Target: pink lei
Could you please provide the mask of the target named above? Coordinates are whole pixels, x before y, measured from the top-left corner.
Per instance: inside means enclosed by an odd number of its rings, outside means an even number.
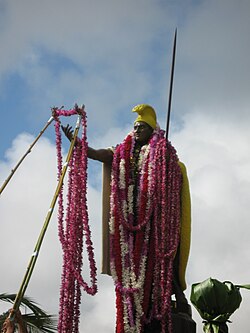
[[[111,186],[111,212],[109,225],[110,229],[111,272],[116,288],[117,325],[116,333],[138,333],[143,332],[144,325],[155,319],[161,322],[162,332],[172,332],[171,309],[171,301],[173,274],[173,261],[179,244],[180,224],[180,207],[181,173],[176,152],[170,142],[166,142],[163,131],[156,129],[153,134],[148,144],[141,148],[137,162],[134,161],[135,138],[132,131],[115,150],[112,169]]]
[[[58,328],[59,333],[79,333],[80,306],[81,298],[81,287],[89,294],[93,295],[97,292],[96,275],[96,266],[91,238],[91,234],[88,221],[87,198],[86,199],[87,187],[87,149],[86,126],[86,114],[83,110],[81,116],[82,132],[82,138],[77,141],[77,145],[74,148],[73,155],[69,163],[68,191],[67,198],[67,208],[65,221],[64,222],[63,190],[59,194],[59,202],[58,221],[59,238],[62,245],[63,253],[63,268],[61,280],[60,301]],[[61,136],[59,116],[69,116],[77,113],[75,109],[67,111],[59,109],[54,109],[56,140],[58,163],[58,178],[60,177],[62,170]],[[84,281],[82,275],[82,256],[84,237],[89,261],[91,287]]]

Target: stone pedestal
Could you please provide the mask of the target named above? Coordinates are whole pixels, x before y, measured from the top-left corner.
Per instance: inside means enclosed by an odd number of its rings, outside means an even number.
[[[173,333],[196,333],[196,323],[192,320],[191,313],[191,308],[189,304],[185,303],[180,306],[177,307],[176,302],[172,302],[172,315]],[[161,322],[157,320],[153,320],[148,324],[144,327],[143,333],[161,333]]]
[[[194,320],[192,319],[191,306],[188,304],[181,304],[181,306],[177,307],[175,302],[173,302],[172,311],[173,329],[173,333],[196,333],[196,324]]]

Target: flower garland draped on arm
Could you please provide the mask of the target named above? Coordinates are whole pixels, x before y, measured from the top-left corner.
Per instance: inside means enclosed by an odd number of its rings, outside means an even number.
[[[67,111],[55,108],[54,111],[55,123],[58,169],[58,179],[62,171],[62,157],[61,144],[62,146],[60,127],[60,116],[70,116],[81,112],[82,137],[78,141],[74,148],[73,155],[69,163],[68,189],[67,198],[67,207],[65,221],[64,218],[63,193],[63,187],[59,195],[58,206],[58,227],[59,237],[63,251],[63,264],[61,282],[58,328],[59,333],[79,333],[80,306],[81,298],[81,287],[89,294],[93,295],[97,293],[96,265],[94,257],[93,245],[91,239],[91,232],[89,226],[88,219],[87,200],[86,196],[87,190],[87,142],[86,131],[87,125],[85,110],[77,108]],[[89,286],[84,280],[82,276],[82,267],[83,259],[82,255],[84,238],[89,260],[90,276],[91,285]]]

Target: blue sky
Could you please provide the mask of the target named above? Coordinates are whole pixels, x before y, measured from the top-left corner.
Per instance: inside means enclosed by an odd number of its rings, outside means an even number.
[[[238,283],[249,283],[250,251],[248,237],[249,233],[250,159],[249,109],[250,65],[249,15],[250,5],[248,0],[159,1],[139,0],[76,1],[0,0],[0,102],[1,122],[0,161],[0,181],[4,181],[17,161],[23,154],[50,117],[50,107],[64,105],[66,109],[72,108],[75,103],[85,104],[88,116],[88,140],[90,145],[97,148],[110,146],[120,142],[131,128],[134,118],[130,108],[139,103],[149,103],[155,107],[160,125],[165,128],[172,46],[175,27],[178,29],[176,64],[171,118],[170,139],[176,148],[180,158],[187,165],[191,188],[193,221],[192,244],[187,276],[189,285],[205,279],[209,276]],[[8,250],[8,257],[3,258],[1,281],[2,292],[16,292],[19,286],[47,210],[56,185],[55,136],[52,124],[25,161],[1,196],[0,205],[0,230],[2,251]],[[55,214],[44,243],[27,294],[33,297],[51,312],[57,313],[61,263],[61,252],[58,240]],[[101,329],[104,333],[112,331],[114,325],[113,288],[111,280],[99,274],[99,293],[94,299],[83,295],[81,323],[86,333]],[[100,261],[101,167],[97,162],[89,162],[89,209],[97,260]],[[244,302],[234,317],[229,332],[245,332],[248,324],[247,311],[250,305],[250,294],[242,291]],[[110,297],[110,307],[103,308],[103,302]],[[194,309],[194,316],[201,330],[201,321]],[[66,152],[69,143],[65,140],[63,144]],[[189,299],[189,288],[186,293]]]

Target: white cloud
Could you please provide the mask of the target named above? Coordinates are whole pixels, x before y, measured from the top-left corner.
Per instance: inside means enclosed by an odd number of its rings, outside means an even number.
[[[222,281],[229,280],[236,284],[248,283],[250,274],[249,267],[250,250],[248,237],[249,233],[249,214],[250,178],[246,172],[250,167],[249,146],[250,136],[246,126],[240,122],[234,126],[230,122],[216,123],[209,115],[193,114],[186,117],[183,130],[173,136],[173,141],[182,160],[187,164],[191,189],[193,218],[192,229],[192,243],[190,261],[188,269],[188,278],[190,284],[202,281],[211,276]],[[250,295],[243,291],[244,301],[234,317],[234,322],[229,329],[233,332],[245,331],[247,324],[247,313],[250,302]],[[201,329],[200,319],[194,310],[195,318]]]
[[[56,178],[56,147],[45,138],[41,138],[34,147],[31,154],[26,157],[2,193],[0,203],[1,221],[0,232],[2,240],[1,245],[2,251],[7,253],[2,256],[1,292],[17,292],[21,284],[25,271],[41,230],[57,185]],[[29,284],[26,293],[42,305],[44,309],[57,315],[58,310],[59,294],[62,259],[62,252],[57,233],[57,214],[55,209],[45,236],[35,268]],[[95,322],[108,327],[113,324],[114,316],[114,302],[112,308],[113,286],[111,278],[100,276],[101,238],[101,194],[89,186],[88,192],[89,212],[91,224],[92,238],[95,248],[95,254],[98,267],[98,282],[99,292],[96,298],[88,296],[83,292],[82,319],[82,325],[93,326]],[[1,183],[6,179],[11,168],[28,148],[35,138],[28,134],[21,134],[14,140],[11,148],[6,152],[6,161],[0,163]],[[104,315],[100,302],[108,298],[111,306],[106,308],[106,313],[111,315],[99,322]],[[88,281],[88,269],[85,261],[84,278]],[[6,304],[0,304],[2,311],[6,311]]]
[[[88,115],[88,134],[90,145],[98,148],[114,145],[122,140],[131,127],[134,118],[129,111],[134,104],[148,102],[156,107],[159,119],[162,123],[165,118],[172,34],[176,25],[178,29],[177,52],[170,138],[188,169],[192,193],[193,217],[192,249],[188,271],[188,283],[195,283],[211,276],[222,280],[228,279],[235,283],[249,283],[249,188],[249,171],[250,167],[249,150],[249,51],[249,0],[197,1],[164,2],[160,1],[66,1],[13,1],[1,1],[0,41],[3,46],[0,57],[1,93],[1,112],[3,124],[11,122],[4,120],[11,114],[13,119],[23,120],[24,127],[28,122],[32,130],[44,121],[44,114],[53,105],[64,105],[67,110],[76,102],[85,104]],[[3,258],[1,285],[3,291],[15,292],[19,286],[54,191],[56,175],[54,144],[43,138],[23,163],[0,198],[2,251],[8,251]],[[51,222],[27,293],[52,312],[57,311],[61,264],[61,251],[57,236],[56,213]],[[87,333],[95,330],[112,331],[114,323],[113,284],[108,278],[100,277],[100,292],[96,298],[83,296],[81,325]],[[0,177],[3,182],[10,170],[32,140],[30,134],[16,135],[21,132],[16,120],[11,126],[2,126],[2,142],[6,156],[0,163]],[[100,253],[100,211],[100,194],[101,168],[93,161],[90,165],[90,178],[89,199],[91,223],[98,261]],[[233,317],[234,323],[230,325],[230,332],[246,332],[250,296],[247,291],[242,291],[244,299],[241,308]],[[11,148],[6,146],[6,135],[16,137]],[[194,310],[195,317],[201,332],[201,320]],[[16,88],[16,80],[21,82],[23,92]],[[108,300],[110,306],[102,306]]]
[[[161,8],[158,4],[153,5],[150,1],[140,1],[136,2],[130,1],[122,2],[110,0],[105,2],[97,0],[95,1],[73,1],[70,3],[67,1],[45,1],[43,2],[26,0],[22,4],[16,0],[6,4],[5,16],[9,19],[5,21],[7,25],[2,34],[2,38],[19,37],[17,41],[10,39],[8,46],[12,45],[16,47],[16,43],[22,47],[32,44],[39,44],[60,53],[62,52],[71,58],[77,59],[79,63],[85,62],[94,64],[97,58],[107,59],[104,61],[113,66],[113,59],[119,61],[119,55],[123,55],[126,50],[128,56],[131,55],[131,60],[139,59],[136,55],[136,50],[142,45],[148,43],[162,24],[159,19],[164,17]],[[83,58],[84,54],[88,56],[87,59]],[[5,50],[6,54],[8,54],[8,49]],[[18,27],[18,31],[14,30]]]
[[[133,1],[119,2],[111,0],[106,2],[98,1],[74,1],[69,4],[67,1],[45,1],[41,3],[37,1],[27,1],[21,4],[17,1],[6,3],[5,20],[6,25],[0,36],[0,43],[5,46],[1,55],[0,71],[4,78],[16,73],[26,86],[28,96],[24,100],[28,104],[27,115],[32,108],[32,115],[37,114],[32,120],[40,123],[44,112],[49,106],[57,104],[71,105],[75,102],[86,104],[91,111],[88,119],[100,128],[105,119],[112,125],[117,123],[116,111],[142,100],[151,95],[155,85],[152,75],[147,69],[151,67],[157,49],[151,47],[151,42],[159,40],[158,34],[162,28],[166,29],[172,20],[169,20],[170,14],[163,13],[159,4],[148,1]],[[153,68],[158,68],[157,61]],[[3,84],[2,95],[5,90]],[[59,71],[55,70],[59,65]]]
[[[182,130],[174,134],[172,140],[180,157],[187,164],[191,188],[193,217],[191,254],[188,269],[188,283],[190,284],[204,280],[210,276],[222,280],[229,280],[236,284],[249,282],[249,262],[250,253],[248,236],[249,232],[248,218],[249,214],[248,199],[250,195],[250,179],[246,171],[250,168],[249,147],[249,133],[244,126],[236,128],[225,122],[219,126],[213,122],[213,118],[194,114],[187,117]],[[54,189],[55,175],[55,148],[47,139],[43,139],[29,156],[1,196],[1,234],[4,240],[1,244],[11,250],[3,260],[2,288],[6,291],[15,291],[18,286],[44,216]],[[61,252],[57,239],[56,216],[54,216],[46,236],[28,292],[52,312],[57,312],[60,278]],[[99,277],[99,293],[95,298],[83,295],[81,323],[87,333],[103,327],[103,331],[110,331],[114,325],[115,316],[113,283],[109,277]],[[100,265],[100,250],[101,234],[100,221],[101,205],[100,192],[90,187],[88,198],[91,225],[98,266]],[[13,163],[32,139],[31,135],[23,134],[14,140],[12,148],[7,152],[5,164],[1,176],[3,180],[7,170]],[[234,322],[229,326],[232,332],[243,331],[247,324],[247,312],[250,302],[249,293],[242,291],[244,302],[234,316]],[[119,130],[112,129],[102,141],[97,139],[92,143],[107,146],[109,141],[116,142]],[[194,309],[194,316],[201,330],[201,320]],[[119,131],[122,138],[129,126]],[[100,168],[95,179],[101,179]],[[107,298],[109,306],[103,306]],[[189,289],[186,294],[189,298]]]
[[[176,80],[180,86],[178,90],[178,96],[181,101],[177,103],[183,105],[192,110],[199,108],[200,105],[206,106],[208,112],[216,116],[219,114],[223,117],[227,117],[248,119],[249,99],[248,89],[249,85],[249,71],[250,65],[248,56],[250,49],[249,37],[247,39],[247,32],[250,28],[250,23],[247,17],[250,9],[250,3],[246,0],[241,1],[236,4],[235,1],[204,1],[198,6],[190,11],[187,16],[185,25],[179,35],[177,66],[177,71]]]

